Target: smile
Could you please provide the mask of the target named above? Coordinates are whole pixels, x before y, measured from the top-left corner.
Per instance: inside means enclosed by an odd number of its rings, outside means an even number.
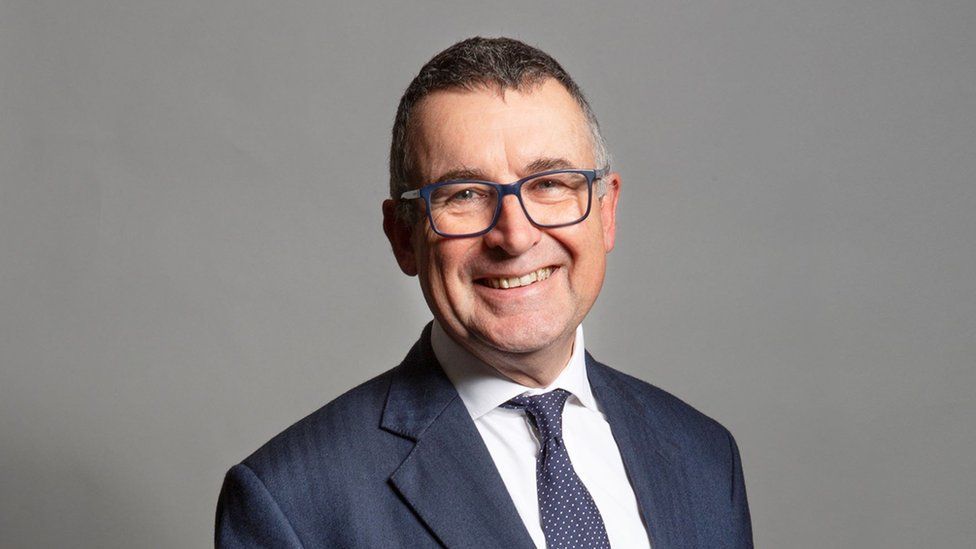
[[[545,267],[521,276],[496,278],[487,278],[479,279],[477,283],[497,289],[510,289],[525,286],[548,279],[556,268],[553,267]]]

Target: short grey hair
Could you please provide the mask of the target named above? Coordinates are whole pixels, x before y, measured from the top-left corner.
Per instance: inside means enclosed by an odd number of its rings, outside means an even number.
[[[454,44],[436,55],[422,67],[418,75],[412,80],[400,100],[393,127],[389,163],[391,198],[397,202],[397,216],[408,223],[416,222],[416,210],[409,201],[402,201],[399,196],[418,184],[410,143],[411,117],[412,111],[423,98],[435,91],[449,89],[472,90],[495,87],[500,91],[508,89],[521,90],[536,86],[551,78],[561,83],[584,112],[594,149],[595,168],[609,169],[610,157],[596,117],[582,91],[557,61],[543,51],[517,40],[503,37],[495,38],[473,37]]]

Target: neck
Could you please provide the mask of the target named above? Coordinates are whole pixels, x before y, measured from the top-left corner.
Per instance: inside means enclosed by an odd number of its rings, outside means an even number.
[[[523,386],[534,388],[547,387],[560,375],[569,362],[573,352],[577,332],[574,328],[570,333],[563,335],[556,341],[542,349],[523,353],[515,353],[502,351],[477,342],[473,344],[466,342],[457,342],[463,347],[505,377]]]

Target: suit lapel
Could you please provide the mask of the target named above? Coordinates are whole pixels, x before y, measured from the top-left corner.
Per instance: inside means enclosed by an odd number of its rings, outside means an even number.
[[[642,517],[649,532],[653,549],[659,549],[695,546],[695,534],[686,487],[688,483],[678,447],[670,439],[670,429],[663,420],[663,414],[653,409],[623,382],[622,375],[597,362],[587,353],[586,357],[588,378],[599,404],[606,414],[630,481],[637,497]]]
[[[429,344],[430,324],[394,375],[384,411],[382,428],[414,441],[414,447],[389,479],[406,502],[444,545],[452,548],[483,547],[487,544],[508,547],[534,547],[481,437],[456,391],[437,363]]]

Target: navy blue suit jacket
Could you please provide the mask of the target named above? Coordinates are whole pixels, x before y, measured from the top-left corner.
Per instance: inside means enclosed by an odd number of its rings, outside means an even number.
[[[403,362],[397,367],[351,390],[284,431],[227,473],[217,507],[215,543],[221,548],[268,547],[418,548],[422,547],[530,549],[534,546],[473,421],[430,349],[429,325]],[[606,414],[636,496],[653,548],[752,548],[751,525],[738,449],[728,430],[666,392],[598,363],[587,353],[585,367],[595,397]]]

